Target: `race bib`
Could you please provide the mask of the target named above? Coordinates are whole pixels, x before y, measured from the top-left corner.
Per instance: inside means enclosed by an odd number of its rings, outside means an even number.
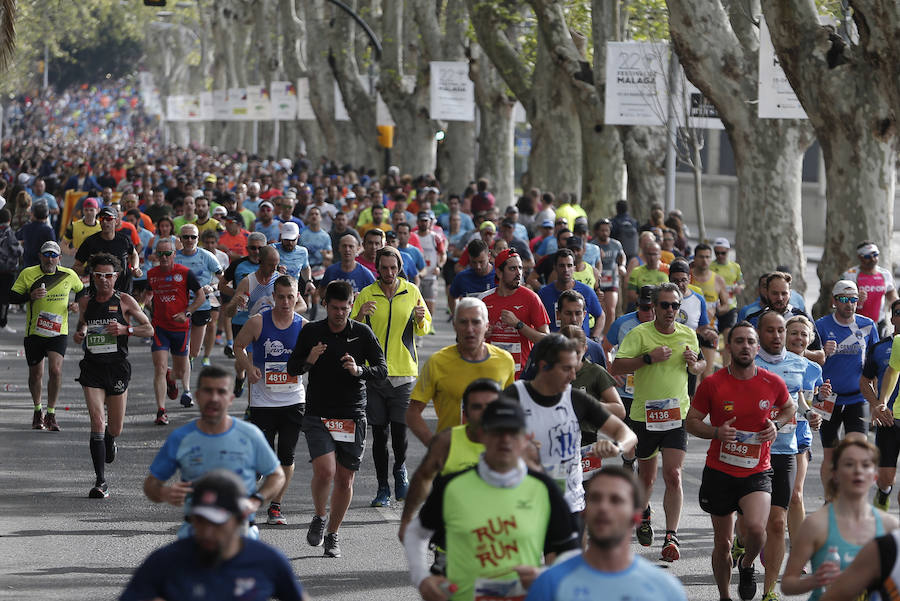
[[[356,426],[354,419],[324,418],[320,418],[335,442],[354,442]]]
[[[821,415],[823,419],[831,421],[830,420],[833,413],[837,397],[836,393],[833,392],[825,398],[813,399],[811,404],[811,408]]]
[[[321,265],[317,266],[311,266],[311,274],[312,278],[317,280],[323,278],[326,268]]]
[[[633,396],[634,392],[634,374],[627,374],[624,389],[625,393]]]
[[[762,444],[758,437],[758,433],[738,430],[734,441],[727,442],[721,441],[719,459],[724,463],[743,468],[753,468],[757,466],[760,460]]]
[[[518,579],[512,580],[498,580],[483,578],[476,578],[474,586],[474,601],[523,601],[527,593]]]
[[[287,362],[267,362],[265,364],[265,384],[267,389],[274,392],[291,392],[299,390],[300,386],[298,376],[292,376],[287,373],[286,368]]]
[[[43,336],[56,336],[61,335],[61,331],[63,320],[63,316],[45,311],[42,311],[38,314],[35,329],[36,333]]]
[[[646,401],[645,406],[646,429],[649,431],[666,431],[678,428],[682,425],[681,419],[680,402],[678,398],[670,398],[668,399]]]
[[[117,342],[117,336],[105,332],[105,325],[98,325],[89,328],[85,338],[87,350],[93,354],[99,354],[114,353],[118,351]]]
[[[492,340],[491,344],[508,352],[515,357],[515,371],[518,372],[521,370],[521,363],[519,359],[521,352],[521,343],[517,342],[501,342]]]
[[[581,448],[581,456],[582,478],[585,481],[592,477],[602,466],[602,458],[591,454],[593,445],[586,445]]]
[[[601,272],[600,283],[601,286],[613,286],[613,274],[611,270],[604,270]]]

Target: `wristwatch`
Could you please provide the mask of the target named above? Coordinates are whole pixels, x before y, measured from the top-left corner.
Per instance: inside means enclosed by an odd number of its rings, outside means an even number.
[[[262,505],[265,501],[265,497],[258,492],[256,492],[250,495],[249,494],[249,498],[257,499],[260,503]]]
[[[520,320],[516,323],[515,328],[517,330],[521,330],[525,325],[525,323],[521,320]]]
[[[190,311],[184,311],[186,318],[191,318],[192,314],[192,312]]]
[[[130,326],[127,328],[127,332],[129,336],[133,335],[134,331],[134,328]]]
[[[643,360],[645,364],[649,365],[653,363],[653,361],[652,357],[649,353],[645,353],[643,356]]]

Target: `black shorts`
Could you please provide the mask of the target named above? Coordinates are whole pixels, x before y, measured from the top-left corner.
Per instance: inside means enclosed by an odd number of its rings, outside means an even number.
[[[83,359],[79,362],[80,374],[76,380],[84,387],[102,389],[109,396],[122,395],[127,391],[131,376],[131,363],[126,359],[114,362],[101,362],[88,359]]]
[[[335,453],[337,462],[350,471],[358,471],[365,448],[365,442],[367,423],[365,417],[358,417],[354,419],[355,425],[355,440],[351,442],[345,442],[335,441],[324,424],[321,417],[317,416],[303,415],[302,430],[306,438],[310,456],[312,460],[331,452]]]
[[[796,474],[796,456],[793,454],[771,454],[772,476],[771,505],[787,509],[789,505],[793,490]]]
[[[630,425],[637,437],[636,454],[637,459],[651,459],[660,449],[668,448],[686,451],[687,445],[687,435],[683,423],[680,427],[665,431],[647,431],[645,422],[631,420]]]
[[[847,405],[835,405],[832,415],[830,420],[823,420],[820,427],[820,435],[823,448],[832,448],[836,447],[839,441],[838,435],[841,424],[843,424],[845,435],[850,432],[859,432],[865,434],[867,433],[867,423],[864,416],[864,401]]]
[[[46,357],[48,352],[55,352],[63,356],[65,355],[68,339],[67,335],[62,335],[50,337],[45,337],[37,335],[29,335],[24,338],[24,346],[26,361],[29,366],[34,366],[39,364]]]
[[[204,310],[199,310],[192,313],[191,318],[191,325],[194,327],[199,327],[204,326],[210,322],[211,318],[211,311],[209,308]]]
[[[879,467],[888,468],[896,468],[898,459],[898,455],[900,455],[900,424],[896,420],[893,426],[880,426],[875,428],[875,442],[880,454],[879,463]]]
[[[250,421],[262,430],[269,444],[276,453],[282,466],[290,466],[294,464],[295,449],[298,441],[302,426],[305,404],[300,403],[282,407],[250,407]],[[276,435],[278,440],[276,446]]]
[[[243,326],[243,324],[236,324],[232,323],[232,340],[236,339]]]
[[[149,284],[148,280],[144,279],[145,280],[134,280],[132,287],[132,292],[137,293],[143,292],[149,290]]]
[[[703,471],[701,485],[699,491],[699,505],[704,512],[716,516],[727,516],[736,511],[741,513],[739,502],[745,496],[755,492],[772,493],[772,469],[742,477],[737,477],[706,466]]]
[[[456,274],[455,270],[456,262],[457,261],[453,261],[448,258],[442,268],[441,272],[444,280],[447,286],[451,286]]]
[[[738,308],[734,308],[725,313],[717,316],[717,328],[719,333],[722,333],[726,330],[735,326],[737,322]]]

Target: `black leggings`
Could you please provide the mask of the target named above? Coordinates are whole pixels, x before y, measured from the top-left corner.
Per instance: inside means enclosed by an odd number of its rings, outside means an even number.
[[[389,426],[372,425],[373,433],[373,458],[375,465],[377,479],[380,486],[388,484],[388,429],[390,426],[390,434],[394,457],[394,468],[395,472],[405,464],[407,448],[407,425],[392,421]]]
[[[0,272],[0,328],[6,327],[8,320],[8,311],[10,302],[9,293],[16,278],[16,274],[8,272]]]

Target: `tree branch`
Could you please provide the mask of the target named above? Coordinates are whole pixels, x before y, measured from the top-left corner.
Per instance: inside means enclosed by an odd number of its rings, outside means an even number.
[[[476,0],[467,0],[473,26],[482,49],[489,58],[520,102],[527,107],[533,103],[533,95],[531,75],[528,68],[521,59],[519,50],[514,46],[507,36],[506,31],[508,24],[498,13],[492,3]]]

